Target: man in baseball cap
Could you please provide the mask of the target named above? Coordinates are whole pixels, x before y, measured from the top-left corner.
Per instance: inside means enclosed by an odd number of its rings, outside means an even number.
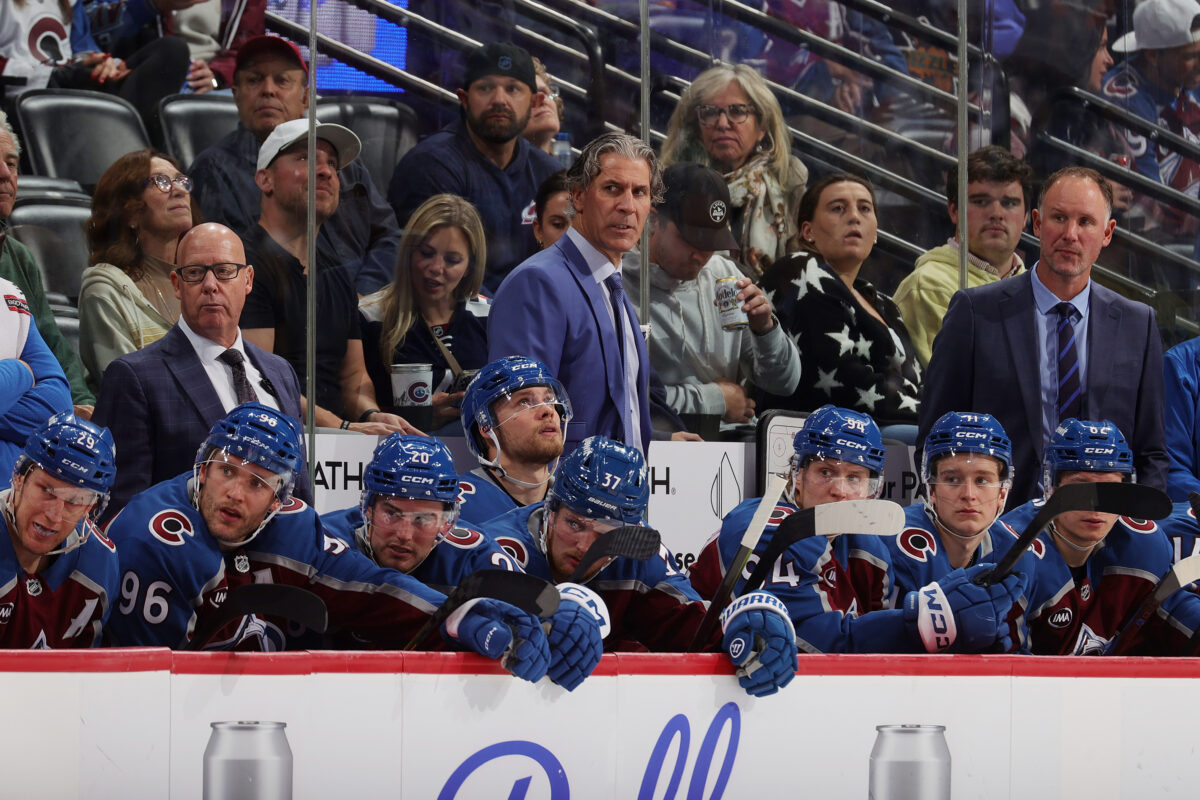
[[[666,387],[668,403],[694,431],[711,434],[719,422],[728,425],[750,423],[756,407],[738,378],[748,374],[756,385],[772,393],[791,394],[801,376],[798,349],[778,324],[769,301],[758,287],[723,252],[738,248],[729,227],[730,197],[724,178],[712,169],[695,163],[675,163],[664,172],[664,199],[650,213],[649,264],[651,332],[648,346],[652,363]],[[717,282],[722,279],[734,279],[741,308],[749,327],[725,331],[717,304]],[[641,254],[632,251],[624,256],[623,272],[634,296],[639,292],[643,268]]]
[[[462,107],[461,118],[416,145],[402,158],[393,175],[388,197],[401,226],[426,199],[438,193],[456,194],[469,200],[479,212],[487,241],[487,259],[484,278],[484,293],[493,294],[503,278],[518,264],[538,250],[531,225],[536,218],[534,199],[541,182],[561,168],[554,158],[529,144],[521,135],[534,109],[549,99],[537,91],[533,61],[524,49],[509,43],[489,43],[467,53],[463,85],[456,91]]]

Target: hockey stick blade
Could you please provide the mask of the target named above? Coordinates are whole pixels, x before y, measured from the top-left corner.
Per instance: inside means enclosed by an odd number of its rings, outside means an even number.
[[[557,587],[545,580],[529,574],[500,569],[483,569],[472,573],[462,580],[430,618],[405,646],[404,650],[415,650],[456,610],[470,600],[478,598],[490,598],[502,601],[540,617],[551,616],[557,609],[560,597]]]
[[[754,513],[731,563],[696,630],[689,648],[689,652],[696,652],[711,636],[723,608],[731,596],[733,589],[747,562],[757,545],[776,505],[787,487],[788,478],[771,472],[764,493]]]
[[[280,617],[300,624],[316,633],[324,633],[327,627],[328,614],[324,601],[312,592],[297,586],[269,583],[251,583],[235,587],[229,590],[223,603],[200,622],[184,650],[201,650],[222,627],[235,620],[248,615]]]
[[[623,557],[641,561],[647,560],[658,552],[661,544],[661,534],[653,528],[638,526],[623,526],[611,530],[598,537],[589,548],[582,559],[567,580],[571,582],[579,582],[596,562],[604,558],[612,558]]]
[[[1085,482],[1058,486],[1022,532],[1015,543],[992,570],[976,578],[976,584],[989,586],[1002,581],[1012,570],[1028,548],[1047,525],[1060,514],[1073,511],[1096,511],[1145,520],[1158,520],[1169,516],[1172,510],[1171,501],[1165,493],[1153,487],[1130,483]]]
[[[1117,634],[1104,649],[1103,655],[1119,656],[1127,652],[1139,636],[1144,625],[1169,597],[1183,587],[1200,580],[1200,553],[1179,561],[1172,568],[1159,582],[1152,593],[1146,597],[1133,615],[1118,630]]]
[[[795,512],[783,520],[771,537],[752,573],[742,588],[742,594],[754,591],[764,584],[774,564],[790,546],[799,541],[816,536],[851,534],[886,536],[898,535],[904,527],[904,512],[901,506],[889,500],[865,499],[827,503]]]

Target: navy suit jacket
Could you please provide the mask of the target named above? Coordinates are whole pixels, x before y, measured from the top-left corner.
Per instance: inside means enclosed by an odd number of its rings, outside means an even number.
[[[198,450],[215,422],[226,413],[198,356],[183,331],[176,325],[161,340],[112,361],[105,371],[92,421],[111,429],[115,442],[117,473],[106,518],[111,518],[134,494],[192,469]],[[294,372],[287,360],[242,341],[248,357],[273,388],[276,401],[283,412],[302,424],[299,384]],[[306,500],[312,500],[306,474],[297,480],[296,495]]]
[[[601,435],[624,442],[621,411],[626,405],[624,377],[616,331],[611,320],[609,300],[591,273],[582,254],[566,235],[553,245],[526,260],[503,281],[494,299],[488,322],[489,361],[513,354],[542,360],[563,385],[571,401],[573,414],[565,433],[565,452],[569,452],[588,436]],[[650,360],[643,337],[635,330],[639,361],[638,384],[640,435],[645,453],[651,437],[649,382]],[[636,311],[626,294],[625,306],[630,319],[637,321]]]
[[[917,441],[922,443],[932,424],[947,411],[971,411],[989,413],[1003,425],[1013,444],[1015,476],[1007,507],[1012,508],[1035,497],[1043,460],[1039,360],[1031,273],[955,293],[934,344],[924,382]],[[1133,451],[1139,482],[1165,489],[1168,463],[1164,442],[1163,417],[1162,345],[1152,308],[1121,296],[1092,281],[1087,338],[1087,382],[1082,415],[1089,420],[1109,419],[1123,432]]]

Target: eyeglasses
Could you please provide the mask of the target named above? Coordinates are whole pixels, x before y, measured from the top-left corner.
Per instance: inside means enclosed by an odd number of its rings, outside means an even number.
[[[145,186],[152,183],[163,193],[169,193],[172,188],[172,184],[176,185],[185,192],[190,193],[192,186],[192,181],[190,177],[182,174],[172,178],[164,174],[159,173],[151,176],[144,181],[142,185]]]
[[[548,98],[546,99],[555,100],[560,96],[560,86],[553,84],[549,84],[545,90],[538,90]]]
[[[248,265],[229,262],[224,262],[207,265],[189,265],[178,267],[175,272],[183,282],[190,283],[201,282],[205,279],[207,272],[211,271],[219,281],[231,281]]]
[[[373,521],[375,525],[392,528],[397,527],[402,523],[406,523],[412,530],[422,533],[432,533],[440,529],[444,524],[447,517],[446,512],[411,512],[394,509],[381,504],[374,509]]]
[[[750,115],[758,113],[754,106],[745,104],[732,104],[728,106],[717,106],[705,104],[697,107],[697,116],[701,125],[707,127],[715,125],[721,114],[725,114],[731,123],[738,124],[745,122]]]
[[[942,491],[952,494],[962,494],[970,486],[977,495],[985,499],[991,499],[997,497],[1001,489],[1007,485],[1005,481],[991,481],[981,478],[968,480],[958,476],[947,476],[936,481],[930,481],[931,486],[940,487]]]

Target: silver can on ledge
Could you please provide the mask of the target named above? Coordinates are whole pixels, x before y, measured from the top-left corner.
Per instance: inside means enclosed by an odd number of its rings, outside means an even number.
[[[945,736],[945,727],[940,725],[876,725],[877,735],[870,757],[869,800],[951,800],[951,759]]]
[[[261,721],[226,721],[211,723],[212,731],[203,759],[203,800],[290,800],[292,796],[293,758],[284,730],[286,723]]]

